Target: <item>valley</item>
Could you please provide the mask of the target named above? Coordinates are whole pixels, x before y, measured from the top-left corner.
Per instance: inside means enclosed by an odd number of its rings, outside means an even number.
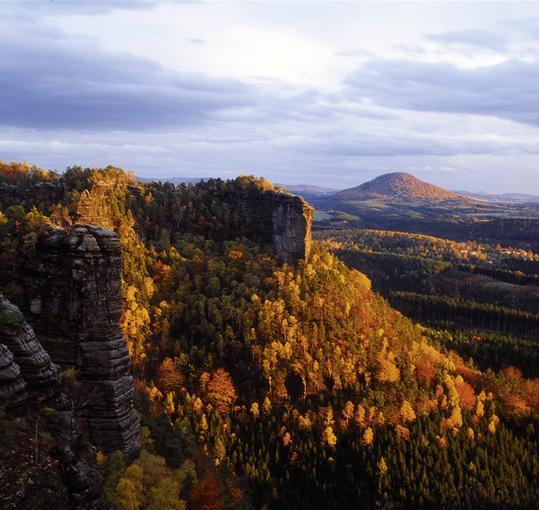
[[[0,332],[13,338],[3,356],[1,390],[5,400],[0,421],[1,465],[8,482],[0,495],[7,508],[32,508],[37,490],[47,503],[74,508],[276,508],[325,508],[399,508],[533,508],[536,503],[538,390],[537,365],[539,326],[538,255],[524,238],[493,243],[471,237],[463,241],[399,231],[365,229],[364,219],[336,219],[335,208],[313,218],[313,208],[305,201],[260,178],[210,179],[194,184],[144,183],[118,168],[93,169],[71,168],[61,175],[17,162],[0,166],[0,283],[5,303],[15,303],[20,311],[14,314],[7,304],[0,311]],[[33,387],[17,340],[20,327],[30,328],[58,369],[58,379],[47,384],[48,392]],[[37,453],[15,467],[24,451],[7,447],[15,439],[20,448],[31,444]],[[407,197],[434,211],[432,188],[420,186],[429,197]],[[20,479],[33,479],[24,489],[12,481],[16,468]],[[448,212],[454,196],[444,194],[441,202]],[[68,425],[69,435],[59,433],[60,416]],[[74,480],[69,473],[74,464],[84,474]],[[458,198],[456,207],[476,207]],[[129,353],[129,373],[125,372],[125,353]],[[45,466],[35,475],[36,461]],[[25,384],[32,392],[20,393]]]

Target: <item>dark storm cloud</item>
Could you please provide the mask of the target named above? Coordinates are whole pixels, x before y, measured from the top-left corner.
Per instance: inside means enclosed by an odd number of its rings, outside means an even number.
[[[57,128],[139,130],[179,126],[201,122],[220,112],[243,107],[252,103],[255,90],[237,81],[212,78],[201,75],[190,75],[168,70],[150,60],[127,55],[111,55],[90,47],[66,39],[60,34],[48,34],[44,36],[27,38],[0,36],[0,124],[12,126],[53,129]]]
[[[349,97],[357,101],[366,99],[375,104],[393,108],[422,111],[486,115],[539,126],[539,61],[528,62],[512,59],[499,64],[481,68],[463,69],[447,63],[431,63],[400,60],[372,60],[350,75],[345,82],[349,88],[348,93]]]
[[[447,45],[464,46],[482,48],[501,52],[507,49],[508,41],[503,35],[489,31],[469,29],[428,35],[427,38],[435,42]]]

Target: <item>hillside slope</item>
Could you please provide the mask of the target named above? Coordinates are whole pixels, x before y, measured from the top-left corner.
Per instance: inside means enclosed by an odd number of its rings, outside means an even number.
[[[122,329],[127,340],[136,384],[136,399],[143,423],[142,455],[128,467],[116,461],[114,454],[99,454],[107,494],[115,508],[122,508],[126,497],[142,510],[162,508],[165,496],[171,508],[266,509],[455,508],[533,507],[536,497],[534,482],[539,466],[536,444],[528,431],[538,414],[537,385],[533,381],[481,372],[441,347],[441,341],[432,332],[411,322],[371,289],[371,281],[361,272],[351,269],[317,242],[292,264],[283,264],[265,220],[265,208],[247,218],[237,206],[237,197],[272,203],[275,190],[268,182],[247,177],[225,182],[216,179],[191,186],[136,183],[120,169],[71,169],[62,176],[46,175],[62,195],[58,202],[48,193],[36,203],[33,185],[43,180],[40,171],[10,168],[3,172],[23,174],[10,180],[11,207],[0,207],[0,244],[7,269],[32,261],[32,248],[49,222],[68,226],[82,219],[109,226],[119,234],[122,250]],[[7,279],[3,284],[6,295],[17,290]],[[15,205],[16,192],[25,198]],[[517,410],[520,422],[511,421]]]
[[[410,174],[401,172],[395,172],[382,175],[359,186],[343,190],[335,194],[333,198],[344,200],[365,200],[378,199],[382,200],[386,199],[409,200],[430,201],[434,202],[445,201],[470,201],[470,199],[458,194],[428,183],[424,182]]]

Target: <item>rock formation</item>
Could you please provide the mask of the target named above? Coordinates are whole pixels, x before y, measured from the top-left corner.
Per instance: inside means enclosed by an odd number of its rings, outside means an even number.
[[[308,260],[311,244],[311,228],[314,210],[303,198],[275,189],[244,188],[238,187],[227,188],[217,186],[209,193],[208,204],[213,199],[220,207],[225,203],[232,213],[224,217],[215,211],[215,215],[220,225],[216,232],[212,232],[211,228],[205,231],[205,235],[223,240],[221,235],[226,232],[229,238],[244,237],[256,242],[273,246],[280,261],[295,264],[300,260]],[[97,182],[93,185],[92,189],[82,192],[78,203],[76,216],[78,222],[86,224],[95,224],[110,228],[114,228],[113,215],[109,210],[111,201],[107,196],[115,189],[111,184]],[[141,188],[132,185],[127,188],[128,195],[135,200],[142,199]],[[164,206],[166,202],[165,193],[153,190],[154,200]],[[182,224],[181,228],[189,230],[191,226]],[[181,229],[178,234],[186,233]]]
[[[311,246],[311,229],[314,213],[314,209],[300,197],[282,192],[270,190],[253,192],[249,190],[234,195],[224,197],[225,201],[233,205],[237,212],[228,228],[238,236],[244,236],[256,242],[267,244],[272,244],[279,259],[283,262],[295,264],[300,260],[308,260]]]
[[[288,196],[281,194],[272,200],[272,239],[273,245],[279,257],[285,262],[293,264],[302,259],[308,261],[311,245],[311,230],[314,211],[312,207],[306,203],[303,199],[297,196]]]
[[[0,183],[0,203],[5,207],[16,205],[26,205],[29,209],[33,206],[40,208],[48,209],[54,204],[59,203],[64,194],[64,188],[60,182],[47,182],[45,181],[34,184],[25,186],[17,186],[12,184]]]
[[[62,229],[51,228],[46,236],[37,242],[37,256],[31,268],[27,268],[26,281],[22,302],[25,314],[52,359],[63,367],[77,368],[80,390],[76,407],[80,427],[97,447],[105,451],[120,450],[132,454],[139,446],[139,424],[133,401],[134,390],[127,347],[119,326],[122,308],[121,297],[121,248],[117,234],[99,227],[77,226],[71,234]]]
[[[15,411],[20,417],[33,415],[36,436],[40,426],[56,439],[57,446],[44,455],[51,455],[57,460],[60,488],[69,500],[69,507],[75,509],[106,509],[107,505],[104,498],[101,475],[94,466],[86,462],[79,444],[80,435],[76,429],[74,404],[72,398],[61,384],[56,367],[17,307],[0,294],[0,403],[8,410]],[[22,508],[35,508],[35,503],[27,503],[23,489],[13,496],[19,498],[15,505]],[[55,478],[56,474],[53,470],[48,472],[48,476]],[[34,445],[37,451],[39,442]],[[37,463],[37,454],[33,461]],[[44,414],[43,409],[49,410]]]
[[[16,407],[24,403],[27,397],[26,384],[21,375],[20,367],[15,363],[13,355],[9,349],[4,344],[0,343],[0,404],[6,404],[12,407]]]
[[[38,393],[40,398],[46,398],[54,393],[59,382],[57,370],[49,355],[42,346],[31,327],[26,321],[17,307],[11,303],[0,293],[0,309],[2,316],[10,318],[10,320],[0,319],[0,341],[12,355],[15,363],[19,367],[28,391]]]

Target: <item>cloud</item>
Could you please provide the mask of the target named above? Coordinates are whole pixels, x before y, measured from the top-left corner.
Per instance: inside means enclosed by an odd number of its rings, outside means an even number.
[[[303,31],[309,19],[270,9],[275,19],[268,23],[269,7],[258,15],[238,6],[241,16],[209,2],[193,9],[161,4],[150,13],[136,11],[153,7],[155,3],[109,2],[41,2],[5,8],[0,19],[0,160],[24,160],[58,170],[74,164],[101,166],[112,164],[135,170],[142,175],[236,175],[241,172],[264,175],[279,182],[306,182],[350,186],[383,172],[409,169],[436,179],[476,189],[476,182],[518,182],[506,169],[531,177],[523,186],[536,186],[539,155],[537,136],[539,90],[534,87],[539,77],[531,35],[537,26],[531,23],[518,35],[516,26],[483,23],[494,31],[459,30],[465,23],[431,23],[391,25],[375,37],[358,22],[349,38],[340,24],[335,34],[312,30],[314,39]],[[452,26],[455,31],[421,36],[424,27]],[[521,58],[480,68],[470,66],[504,59],[501,53]],[[193,30],[178,30],[177,23],[182,15],[183,24]],[[251,52],[244,51],[245,45],[262,42]],[[236,38],[227,46],[228,29]],[[298,52],[298,40],[305,43]],[[328,62],[318,66],[323,56]]]
[[[61,34],[42,32],[38,36],[12,37],[7,34],[0,36],[0,59],[2,66],[0,77],[0,121],[3,125],[36,128],[109,129],[143,130],[200,123],[221,112],[246,107],[255,101],[256,89],[233,79],[215,78],[202,75],[168,70],[148,59],[123,54],[115,55],[107,53],[87,43],[66,38]]]
[[[526,62],[514,59],[506,60],[499,64],[478,68],[462,69],[452,64],[420,62],[407,60],[391,60],[378,59],[369,61],[345,80],[349,97],[359,101],[366,99],[375,104],[391,108],[421,111],[456,113],[493,116],[518,122],[539,125],[539,111],[536,107],[539,103],[539,61]]]
[[[381,122],[372,123],[373,128],[369,126],[355,126],[351,120],[340,125],[340,129],[308,134],[302,144],[298,144],[298,150],[308,154],[315,154],[324,157],[349,157],[422,156],[447,156],[470,155],[513,155],[520,154],[539,155],[539,147],[534,139],[505,136],[492,136],[462,125],[462,132],[450,132],[440,123],[437,130],[423,132],[413,127],[414,123],[400,118],[400,122],[388,125]]]
[[[432,41],[446,45],[451,45],[467,47],[483,48],[498,52],[504,52],[508,46],[508,41],[506,37],[498,33],[485,30],[470,29],[466,30],[460,30],[428,35],[425,37]]]

